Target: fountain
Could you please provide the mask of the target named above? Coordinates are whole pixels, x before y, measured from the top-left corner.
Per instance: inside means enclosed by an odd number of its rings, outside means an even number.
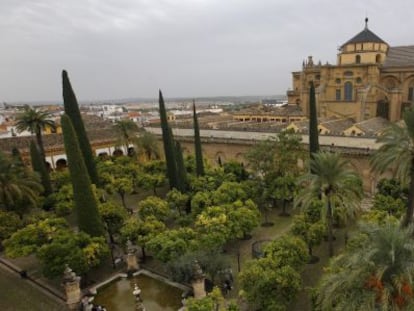
[[[177,311],[182,305],[181,301],[183,292],[188,291],[187,287],[170,281],[160,276],[145,270],[140,270],[128,279],[126,274],[121,274],[96,287],[97,294],[94,300],[94,304],[103,305],[108,310],[112,311],[135,310],[160,311]]]

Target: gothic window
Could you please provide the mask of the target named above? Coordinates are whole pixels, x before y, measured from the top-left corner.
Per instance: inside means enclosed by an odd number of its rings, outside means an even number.
[[[347,101],[352,101],[353,96],[353,88],[352,83],[348,81],[349,82],[345,82],[344,87],[344,100]]]
[[[356,55],[356,63],[359,64],[361,63],[361,56],[360,55]]]

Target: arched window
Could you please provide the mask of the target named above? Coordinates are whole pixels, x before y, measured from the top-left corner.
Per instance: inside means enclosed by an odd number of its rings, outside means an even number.
[[[408,101],[414,101],[414,86],[410,86],[408,89]]]
[[[376,63],[380,63],[381,61],[381,56],[382,55],[378,54],[376,56]]]
[[[361,63],[361,56],[360,55],[356,55],[356,63],[359,64]]]
[[[348,81],[349,82],[345,82],[344,87],[344,100],[347,101],[352,101],[353,95],[353,88],[352,83]]]

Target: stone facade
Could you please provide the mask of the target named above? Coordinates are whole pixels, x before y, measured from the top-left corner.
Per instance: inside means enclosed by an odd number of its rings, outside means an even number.
[[[366,19],[365,28],[359,33],[341,46],[338,53],[336,65],[318,63],[314,63],[312,56],[309,56],[307,61],[303,63],[301,71],[292,72],[292,90],[287,92],[289,104],[295,104],[300,105],[305,115],[309,115],[309,81],[314,81],[316,89],[318,117],[326,117],[351,118],[356,122],[376,117],[382,117],[391,121],[397,121],[401,119],[402,111],[413,103],[414,99],[414,46],[406,46],[392,47],[368,29],[368,20]]]

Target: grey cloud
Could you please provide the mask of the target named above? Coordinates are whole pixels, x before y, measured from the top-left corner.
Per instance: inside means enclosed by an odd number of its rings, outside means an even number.
[[[414,25],[414,21],[411,16],[414,6],[410,0],[376,0],[354,1],[311,0],[126,0],[1,0],[0,5],[0,95],[0,101],[55,99],[61,100],[60,71],[64,68],[68,70],[79,99],[96,99],[147,96],[156,96],[158,88],[162,88],[167,96],[240,95],[253,94],[282,94],[290,85],[290,71],[299,70],[303,59],[312,54],[316,60],[335,62],[336,48],[362,29],[366,12],[370,18],[369,27],[391,45],[414,44],[410,30]]]

